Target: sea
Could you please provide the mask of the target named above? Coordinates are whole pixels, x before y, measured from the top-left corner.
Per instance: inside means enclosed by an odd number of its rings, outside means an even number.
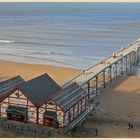
[[[21,3],[0,3],[0,59],[26,63],[33,64],[46,64],[50,65],[70,67],[74,68],[85,69],[92,66],[96,64],[107,57],[119,51],[121,47],[126,47],[133,42],[140,38],[140,3],[73,3],[50,3],[40,3],[42,2],[34,3]]]

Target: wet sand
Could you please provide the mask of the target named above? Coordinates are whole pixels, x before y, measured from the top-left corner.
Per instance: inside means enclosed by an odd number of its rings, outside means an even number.
[[[26,81],[43,74],[46,73],[48,73],[57,83],[61,83],[66,80],[67,80],[73,76],[73,75],[81,70],[77,69],[63,67],[59,67],[47,65],[28,64],[13,62],[0,60],[0,81],[2,81],[9,78],[14,76],[19,75],[25,79]]]
[[[98,111],[91,116],[88,117],[84,123],[84,127],[81,126],[81,124],[78,125],[76,131],[73,135],[74,136],[67,136],[70,137],[96,137],[95,135],[95,130],[97,127],[98,131],[98,135],[97,137],[104,138],[111,137],[109,138],[114,138],[118,137],[121,138],[126,137],[124,138],[140,137],[140,108],[139,110],[140,104],[140,87],[139,85],[140,81],[140,77],[135,75],[136,76],[125,76],[119,77],[116,79],[114,79],[112,84],[108,84],[106,88],[101,91],[100,95],[95,97],[93,103],[99,102]],[[10,77],[17,75],[21,75],[25,80],[28,80],[40,75],[44,73],[47,73],[52,77],[59,83],[62,83],[63,81],[68,79],[73,75],[79,71],[80,70],[61,67],[50,66],[46,65],[35,65],[19,63],[12,62],[6,61],[0,61],[0,79],[3,80]],[[128,122],[130,122],[134,125],[134,129],[132,130],[128,130],[127,126]]]
[[[77,131],[74,135],[74,137],[95,137],[95,130],[97,127],[98,131],[98,135],[97,137],[104,138],[129,138],[140,137],[140,84],[140,77],[138,76],[123,76],[116,79],[114,79],[112,84],[108,84],[106,88],[101,91],[100,95],[95,97],[93,102],[95,105],[97,101],[100,104],[97,107],[98,110],[92,115],[94,116],[89,116],[85,122],[83,127],[79,124]],[[132,125],[133,123],[134,129],[132,130],[128,130],[128,123],[129,121]]]

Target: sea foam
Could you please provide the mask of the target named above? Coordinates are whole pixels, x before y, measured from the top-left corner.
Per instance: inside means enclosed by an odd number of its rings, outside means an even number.
[[[0,43],[14,43],[14,41],[6,40],[0,40]]]

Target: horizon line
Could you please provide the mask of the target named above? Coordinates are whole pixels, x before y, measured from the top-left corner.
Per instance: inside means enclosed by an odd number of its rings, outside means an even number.
[[[0,2],[61,2],[59,3],[64,2],[74,2],[72,3],[81,2],[96,2],[101,3],[99,2],[104,2],[109,3],[107,2],[118,3],[124,3],[128,2],[133,3],[140,2],[140,0],[133,0],[135,1],[129,0],[113,0],[115,1],[111,0],[0,0]]]

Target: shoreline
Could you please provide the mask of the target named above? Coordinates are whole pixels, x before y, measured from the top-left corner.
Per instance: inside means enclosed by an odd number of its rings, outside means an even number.
[[[30,64],[45,65],[50,65],[52,66],[63,67],[77,69],[82,69],[79,67],[73,66],[69,64],[61,62],[56,60],[57,61],[47,59],[43,59],[34,57],[31,57],[27,56],[29,57],[17,55],[7,54],[0,53],[0,60],[7,61],[15,62],[20,63]]]
[[[54,66],[50,65],[36,64],[31,64],[16,62],[11,61],[3,60],[0,59],[0,81],[2,81],[18,75],[19,75],[27,81],[31,79],[36,77],[45,73],[48,73],[56,82],[60,84],[64,82],[64,81],[69,79],[78,72],[81,70],[79,69],[64,67]]]

